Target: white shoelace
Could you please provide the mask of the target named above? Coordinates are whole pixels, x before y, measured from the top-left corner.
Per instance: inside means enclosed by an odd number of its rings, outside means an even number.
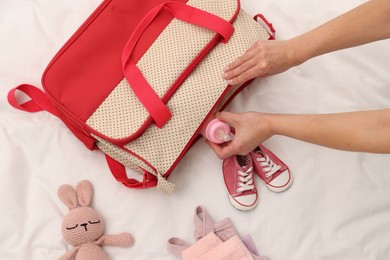
[[[263,172],[266,172],[265,176],[268,177],[272,176],[274,173],[278,171],[281,167],[280,165],[276,165],[268,156],[269,155],[265,155],[265,159],[264,157],[256,158],[256,161],[258,161],[260,166],[264,167],[262,169]]]
[[[238,173],[239,175],[238,180],[239,180],[238,184],[239,188],[237,188],[236,192],[242,192],[248,190],[250,190],[254,188],[252,173],[252,167],[250,167],[244,172],[243,172],[239,170]]]

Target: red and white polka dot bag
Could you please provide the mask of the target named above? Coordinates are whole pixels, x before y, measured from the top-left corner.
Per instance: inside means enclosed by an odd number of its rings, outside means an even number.
[[[14,107],[31,112],[46,110],[59,117],[78,138],[91,150],[99,149],[105,153],[110,170],[118,181],[131,188],[141,188],[156,187],[170,193],[175,186],[166,180],[186,152],[198,138],[200,130],[206,118],[214,112],[222,109],[234,95],[250,82],[240,86],[230,86],[220,77],[225,66],[244,53],[253,43],[260,39],[272,39],[273,35],[240,8],[239,0],[177,0],[173,1],[151,0],[143,0],[142,4],[137,0],[105,0],[66,43],[48,65],[42,77],[42,84],[45,92],[30,85],[21,85],[10,91],[8,97],[10,102]],[[20,105],[14,96],[17,89],[30,96],[31,100]],[[140,178],[128,178],[125,166],[140,174]],[[273,30],[269,23],[269,29]]]

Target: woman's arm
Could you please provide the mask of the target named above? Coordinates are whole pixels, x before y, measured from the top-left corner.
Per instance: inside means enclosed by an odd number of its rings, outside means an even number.
[[[263,77],[276,74],[285,71],[292,67],[300,64],[316,56],[338,50],[356,46],[379,40],[390,38],[390,0],[371,0],[306,33],[285,41],[264,41],[260,40],[253,45],[248,51],[224,69],[223,78],[227,80],[229,84],[234,85],[241,84],[255,77]]]
[[[292,48],[295,52],[294,56],[297,61],[301,63],[316,56],[342,49],[356,46],[388,38],[390,37],[390,0],[371,0],[346,13],[306,33],[291,39]]]
[[[367,152],[376,153],[390,153],[390,109],[377,110],[315,115],[309,114],[298,115],[290,114],[266,114],[255,112],[250,112],[239,114],[227,112],[221,112],[215,116],[229,124],[235,129],[235,135],[233,141],[224,146],[221,146],[209,143],[218,156],[223,159],[235,154],[247,154],[260,144],[269,138],[274,135],[280,135],[296,139],[302,141],[340,150]]]

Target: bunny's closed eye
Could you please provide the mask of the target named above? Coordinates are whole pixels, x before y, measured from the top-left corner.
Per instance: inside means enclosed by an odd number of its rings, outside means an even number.
[[[84,223],[80,224],[80,226],[83,226],[87,232],[87,228],[86,228],[88,224],[94,225],[92,224],[98,224],[102,222],[100,220],[94,221],[90,220],[88,221],[86,222],[88,223]],[[71,230],[77,228],[79,225],[79,224],[76,224],[72,226],[67,226],[66,228],[67,230]]]
[[[78,224],[74,225],[76,226],[66,227],[67,231],[68,230],[74,229],[78,227]]]
[[[68,230],[74,229],[78,227],[78,224],[76,224],[76,225],[68,227],[65,228]],[[97,221],[88,221],[89,224],[98,224],[102,221],[99,220]]]

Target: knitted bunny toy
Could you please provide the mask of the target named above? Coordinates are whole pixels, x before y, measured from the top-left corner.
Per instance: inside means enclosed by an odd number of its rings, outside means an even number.
[[[74,248],[68,251],[61,257],[58,259],[63,260],[73,259],[80,260],[105,260],[109,259],[107,255],[100,246],[107,245],[129,247],[133,244],[134,240],[132,236],[128,233],[123,233],[116,235],[103,235],[104,231],[104,223],[98,212],[90,207],[93,191],[91,183],[85,180],[78,183],[75,190],[70,186],[65,184],[60,186],[58,189],[58,196],[62,201],[70,210],[65,217],[62,226],[62,232],[65,239],[68,243],[74,246]]]

